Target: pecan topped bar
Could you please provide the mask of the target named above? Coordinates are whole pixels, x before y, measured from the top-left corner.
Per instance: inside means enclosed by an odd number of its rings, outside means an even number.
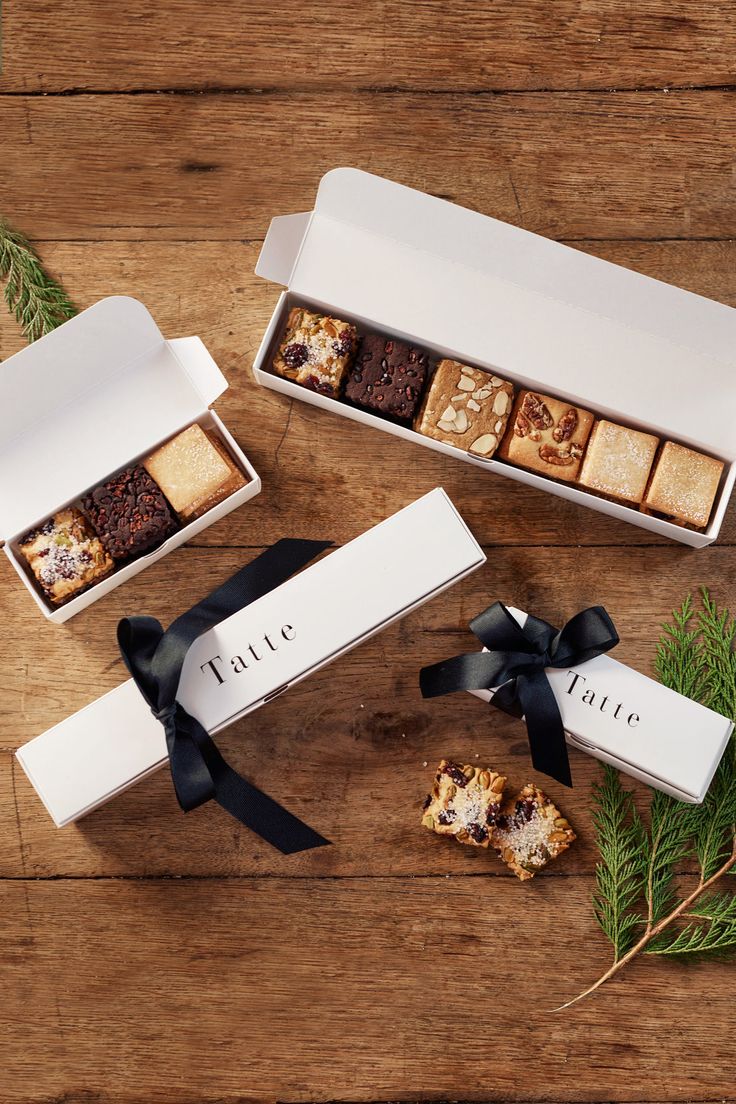
[[[470,367],[454,360],[444,359],[438,363],[421,410],[416,420],[415,428],[425,435],[487,458],[492,456],[505,432],[513,400],[513,385],[491,373]]]
[[[518,466],[555,479],[570,482],[577,478],[583,456],[594,419],[590,412],[557,399],[535,392],[523,390],[519,393],[511,416],[509,429],[498,452],[499,456]]]
[[[273,362],[273,369],[276,374],[300,384],[316,392],[336,398],[340,393],[347,369],[353,358],[357,342],[357,330],[352,324],[295,306],[289,313],[286,330]]]
[[[463,766],[443,758],[438,767],[432,791],[425,800],[422,825],[437,834],[454,836],[459,843],[485,848],[489,846],[491,829],[500,813],[500,803],[506,778],[489,769],[481,769],[468,765]]]
[[[547,795],[533,784],[527,784],[517,795],[506,804],[492,831],[491,843],[504,861],[520,880],[527,880],[567,849],[577,837],[568,822]]]

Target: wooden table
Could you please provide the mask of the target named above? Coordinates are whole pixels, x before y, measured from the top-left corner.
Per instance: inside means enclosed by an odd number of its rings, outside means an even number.
[[[428,703],[417,694],[418,667],[468,647],[467,620],[499,596],[555,621],[590,603],[605,603],[621,631],[620,658],[650,671],[660,621],[701,581],[722,601],[734,600],[736,513],[731,509],[718,544],[697,552],[257,388],[248,369],[277,294],[252,272],[271,215],[309,209],[321,173],[338,163],[358,165],[736,306],[735,53],[733,3],[505,0],[486,5],[447,0],[345,0],[340,4],[128,0],[127,5],[6,0],[0,104],[0,213],[33,237],[43,258],[81,307],[113,292],[140,296],[168,336],[200,333],[231,382],[218,408],[263,476],[264,493],[61,628],[46,625],[7,565],[0,572],[3,609],[0,785],[0,1099],[38,1104],[231,1104],[248,1099],[329,1100],[707,1101],[733,1097],[733,972],[723,965],[680,966],[646,959],[568,1014],[548,1011],[597,976],[611,953],[590,912],[594,850],[589,810],[594,761],[574,755],[575,791],[552,787],[581,836],[558,866],[524,886],[494,860],[433,838],[418,828],[418,803],[442,754],[505,766],[516,784],[531,778],[523,728],[461,696]],[[282,534],[347,540],[440,483],[448,490],[488,552],[488,564],[470,579],[222,735],[221,747],[238,767],[335,841],[332,847],[284,859],[212,805],[183,817],[164,771],[71,828],[56,831],[12,756],[16,747],[124,678],[113,637],[119,616],[145,611],[167,622]],[[13,322],[0,317],[0,357],[24,344]]]

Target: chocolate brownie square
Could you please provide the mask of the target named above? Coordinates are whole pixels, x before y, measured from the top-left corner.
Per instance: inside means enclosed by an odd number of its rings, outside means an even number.
[[[142,466],[126,469],[91,491],[82,500],[82,505],[103,545],[114,559],[120,560],[139,555],[155,547],[177,530],[178,525],[161,490]]]
[[[344,396],[354,405],[407,424],[411,424],[419,406],[427,381],[429,369],[428,355],[422,350],[403,342],[376,334],[368,334],[362,340],[354,363],[349,373]]]

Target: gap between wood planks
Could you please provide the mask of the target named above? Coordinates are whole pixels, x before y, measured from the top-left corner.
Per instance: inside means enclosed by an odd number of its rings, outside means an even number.
[[[622,93],[650,93],[675,94],[683,92],[710,92],[727,93],[736,91],[736,84],[628,85],[605,88],[587,87],[570,88],[547,86],[507,89],[447,87],[428,88],[415,88],[409,85],[349,85],[328,82],[322,85],[298,84],[288,87],[273,85],[223,87],[211,85],[189,87],[141,88],[120,89],[75,87],[48,91],[36,90],[0,90],[0,97],[25,97],[56,98],[90,96],[142,96],[146,95],[193,96],[211,95],[250,96],[266,95],[288,97],[301,94],[324,95],[340,92],[353,94],[386,95],[410,94],[418,96],[510,97],[536,94],[576,95],[581,94],[601,95]]]

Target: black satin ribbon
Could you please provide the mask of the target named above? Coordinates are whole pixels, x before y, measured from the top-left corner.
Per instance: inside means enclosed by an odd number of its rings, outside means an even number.
[[[535,769],[568,786],[572,785],[566,742],[560,711],[544,669],[574,667],[610,650],[620,641],[607,611],[601,606],[590,607],[571,618],[561,630],[530,614],[522,628],[502,602],[496,602],[470,622],[470,628],[488,651],[458,656],[421,669],[420,688],[424,697],[433,697],[460,690],[490,689],[497,687],[490,704],[512,715],[526,719],[532,762]]]
[[[188,812],[212,798],[242,823],[285,854],[322,846],[330,842],[242,777],[226,763],[205,728],[176,701],[180,675],[188,649],[199,635],[275,588],[333,543],[285,538],[275,543],[204,599],[174,621],[166,631],[157,619],[139,615],[120,620],[117,633],[119,647],[128,670],[155,716],[164,725],[173,784],[181,809]]]

